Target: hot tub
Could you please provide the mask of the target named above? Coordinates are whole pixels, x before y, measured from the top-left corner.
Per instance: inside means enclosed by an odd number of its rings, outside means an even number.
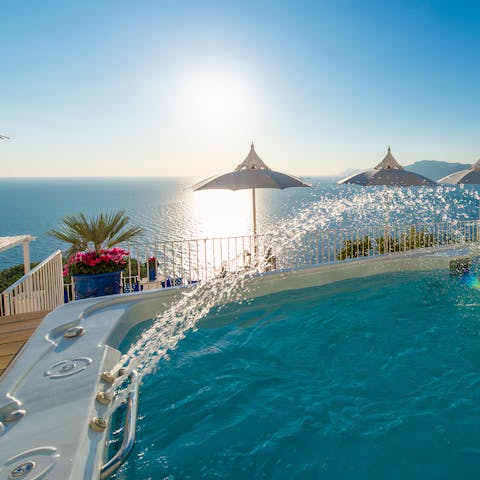
[[[237,293],[236,301],[221,308],[214,307],[166,356],[143,380],[139,395],[140,414],[136,452],[122,468],[122,478],[242,478],[246,475],[261,478],[349,478],[357,472],[361,478],[403,477],[434,470],[435,459],[427,456],[439,450],[430,442],[451,442],[451,415],[469,406],[480,388],[475,379],[456,401],[445,393],[445,405],[425,413],[431,389],[415,395],[415,387],[428,381],[428,369],[420,373],[417,385],[408,375],[436,344],[422,350],[430,326],[439,329],[453,314],[470,315],[477,292],[450,275],[451,260],[476,255],[475,247],[458,249],[429,250],[265,274],[249,278]],[[109,376],[135,379],[129,367],[120,372],[121,356],[154,321],[162,323],[162,314],[193,291],[182,287],[74,302],[50,313],[2,378],[0,385],[0,479],[20,478],[100,479],[102,466],[108,461],[113,405],[101,399],[113,393]],[[465,444],[450,447],[464,452],[445,464],[446,454],[441,453],[439,475],[463,470],[467,475],[477,460],[471,449],[476,437],[472,432]],[[454,385],[455,378],[468,376],[468,365],[474,366],[473,357],[458,365],[451,364],[459,345],[451,345],[450,356],[442,357],[450,373],[438,387],[441,394]],[[445,294],[469,291],[464,309],[439,320]],[[419,292],[431,302],[415,324],[419,304],[412,301]],[[475,420],[471,408],[462,420],[463,432]],[[403,461],[393,455],[395,445],[405,448]],[[448,336],[436,338],[440,349],[449,347]],[[408,421],[420,410],[424,414],[413,428]],[[412,410],[402,410],[393,400],[401,397]],[[468,355],[475,356],[474,341],[469,343]],[[439,363],[431,371],[432,377],[439,376]],[[431,446],[416,456],[416,451],[429,442]],[[211,290],[207,285],[187,288]],[[401,374],[395,371],[397,363],[403,365]],[[388,344],[397,335],[397,347]],[[429,308],[433,318],[424,318]],[[382,397],[382,388],[392,389]]]

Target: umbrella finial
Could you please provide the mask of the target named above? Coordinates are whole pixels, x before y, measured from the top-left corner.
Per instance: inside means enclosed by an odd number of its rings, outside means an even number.
[[[387,169],[403,170],[403,167],[401,167],[392,155],[390,146],[388,146],[387,154],[386,155],[382,161],[377,165],[375,167],[376,170]]]
[[[253,142],[252,140],[250,152],[243,162],[236,167],[236,171],[248,169],[246,170],[270,170],[270,168],[263,162],[255,151]]]
[[[251,150],[254,150],[254,144],[252,140],[251,145]]]

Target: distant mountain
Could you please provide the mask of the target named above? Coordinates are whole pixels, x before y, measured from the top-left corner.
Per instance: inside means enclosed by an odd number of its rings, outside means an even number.
[[[424,176],[428,178],[436,181],[450,174],[460,170],[465,170],[470,168],[472,164],[455,163],[433,160],[423,160],[412,163],[414,164],[404,166],[405,169]]]

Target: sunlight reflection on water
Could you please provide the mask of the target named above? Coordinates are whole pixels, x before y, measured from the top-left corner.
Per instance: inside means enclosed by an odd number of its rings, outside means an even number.
[[[208,238],[245,235],[245,233],[250,233],[252,222],[251,191],[237,191],[212,190],[195,192],[191,196],[186,197],[191,201],[190,206],[192,219],[196,225],[198,236]]]

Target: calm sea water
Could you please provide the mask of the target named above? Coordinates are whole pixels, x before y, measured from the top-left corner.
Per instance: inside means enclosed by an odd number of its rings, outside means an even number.
[[[34,235],[38,239],[30,245],[32,261],[40,261],[58,248],[65,248],[64,244],[46,235],[47,230],[58,227],[63,216],[83,212],[87,214],[125,210],[133,223],[144,228],[144,240],[166,240],[243,235],[251,233],[251,191],[212,191],[194,192],[187,188],[197,179],[182,178],[15,179],[0,179],[0,236],[26,234]],[[340,225],[353,227],[365,224],[384,222],[388,207],[390,220],[413,221],[478,218],[478,194],[474,187],[463,189],[459,187],[428,190],[399,189],[388,193],[384,188],[370,189],[336,185],[332,179],[310,178],[313,188],[288,189],[283,191],[267,189],[257,191],[258,232],[270,233],[283,224],[288,228],[301,228],[307,221],[321,228],[334,228]],[[0,269],[22,262],[21,246],[0,254]]]

